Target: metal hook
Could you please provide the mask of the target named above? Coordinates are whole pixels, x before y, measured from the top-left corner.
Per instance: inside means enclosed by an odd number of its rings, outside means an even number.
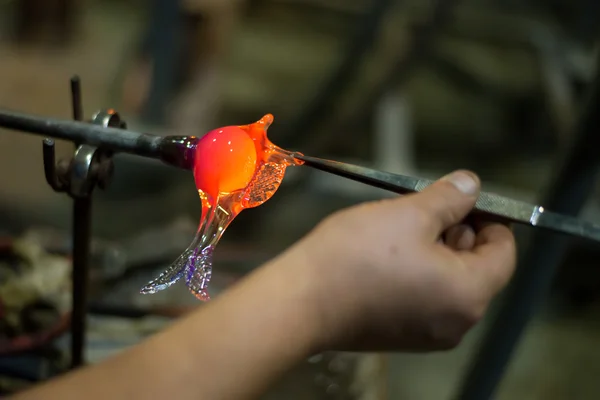
[[[61,192],[66,191],[69,187],[65,179],[61,179],[66,172],[66,168],[57,168],[56,162],[55,143],[53,139],[49,138],[45,138],[43,141],[43,163],[46,181],[54,191]],[[74,120],[81,121],[83,118],[83,113],[81,97],[81,86],[79,76],[73,76],[71,79],[71,95],[73,116]]]
[[[83,197],[89,195],[96,184],[103,190],[107,187],[113,172],[112,154],[108,152],[89,145],[79,145],[76,151],[70,169],[70,194],[75,197]],[[108,109],[97,112],[92,119],[92,123],[105,127],[122,128],[126,126],[124,121],[122,121],[120,115],[113,109]]]
[[[73,119],[77,121],[83,121],[83,109],[81,93],[81,85],[80,78],[76,75],[70,79],[72,107]]]
[[[75,198],[81,198],[89,196],[95,184],[95,180],[94,162],[97,148],[87,145],[81,145],[76,150],[70,167],[69,184],[70,182],[69,194]]]
[[[47,182],[51,187],[55,191],[60,192],[65,191],[66,187],[63,182],[59,178],[57,172],[56,166],[55,145],[54,140],[46,137],[43,141],[43,161],[45,176]]]

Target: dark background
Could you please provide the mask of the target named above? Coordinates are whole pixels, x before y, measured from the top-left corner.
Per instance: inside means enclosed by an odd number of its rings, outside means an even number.
[[[481,175],[485,189],[528,201],[538,201],[557,174],[561,159],[569,149],[596,66],[600,5],[594,0],[460,1],[277,0],[101,1],[16,0],[0,2],[0,106],[45,116],[71,118],[68,80],[74,72],[81,75],[86,118],[100,108],[113,107],[123,115],[132,129],[161,134],[199,135],[218,126],[254,122],[267,112],[276,115],[268,137],[279,146],[317,156],[327,156],[397,172],[436,178],[456,168],[469,168]],[[96,306],[177,307],[198,304],[181,286],[150,297],[138,295],[138,288],[191,240],[200,209],[190,174],[133,156],[119,155],[115,158],[116,176],[108,190],[96,193],[93,218],[95,239],[107,242],[94,260],[93,302]],[[600,366],[598,325],[600,273],[598,245],[574,241],[560,267],[552,289],[517,352],[498,393],[498,399],[596,399],[600,392],[596,379]],[[265,205],[242,213],[224,235],[215,266],[218,287],[273,256],[310,230],[319,220],[337,208],[390,195],[303,168],[291,169],[276,196]],[[53,193],[44,180],[39,137],[0,131],[0,231],[12,239],[44,227],[44,240],[69,241],[71,205],[67,196]],[[453,353],[426,356],[384,355],[358,358],[369,372],[364,387],[385,387],[378,399],[451,399],[481,331],[477,330]],[[163,325],[149,317],[143,320],[94,316],[89,358],[97,361]],[[323,378],[321,368],[331,374],[330,364],[322,362],[298,367],[272,396],[282,399],[338,396],[354,376]],[[600,222],[597,196],[589,198],[581,216]],[[69,143],[59,143],[60,155],[69,156],[72,148]],[[314,392],[303,394],[297,388],[315,387]]]

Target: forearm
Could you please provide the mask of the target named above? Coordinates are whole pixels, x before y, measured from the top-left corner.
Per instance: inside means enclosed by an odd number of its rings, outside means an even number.
[[[251,399],[262,393],[279,375],[310,354],[316,342],[316,321],[310,290],[310,276],[298,272],[304,267],[289,265],[303,261],[284,256],[263,267],[208,305],[141,344],[110,360],[56,380],[17,397],[22,400],[31,399],[102,399],[157,398],[192,399]]]

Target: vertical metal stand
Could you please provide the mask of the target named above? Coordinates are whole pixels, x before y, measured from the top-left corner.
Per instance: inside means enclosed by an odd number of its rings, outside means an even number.
[[[86,320],[88,305],[88,290],[89,259],[91,235],[92,194],[96,185],[102,189],[107,187],[113,172],[112,153],[88,145],[75,143],[76,149],[72,160],[68,161],[63,160],[55,165],[55,154],[54,141],[48,138],[43,141],[43,155],[45,175],[48,184],[57,192],[65,192],[73,198],[72,245],[72,260],[73,264],[72,281],[71,349],[71,368],[77,368],[85,363],[84,355],[86,331]],[[96,113],[91,122],[106,127],[126,128],[125,124],[114,110],[106,110]],[[71,87],[73,118],[79,121],[83,120],[80,79],[74,76],[71,80]]]
[[[76,368],[84,364],[84,357],[86,326],[87,304],[87,293],[89,262],[89,251],[91,236],[91,193],[86,193],[82,197],[74,198],[72,224],[72,260],[73,264],[72,281],[72,305],[71,328],[71,368]],[[83,121],[83,109],[81,95],[81,86],[78,78],[74,76],[71,80],[71,87],[73,120]],[[75,144],[76,151],[80,144]]]
[[[557,269],[569,244],[569,238],[542,230],[535,230],[530,245],[520,259],[516,273],[506,292],[498,313],[490,325],[456,398],[458,400],[486,400],[492,398],[523,332],[548,292]],[[540,202],[553,211],[574,216],[578,214],[593,191],[600,162],[597,153],[600,142],[598,131],[600,124],[600,69],[594,82],[588,106],[579,123],[572,149],[567,155],[563,168],[559,172],[544,201]]]
[[[86,327],[87,304],[88,306],[87,292],[89,264],[89,252],[91,233],[91,198],[87,197],[80,199],[75,199],[73,209],[73,223],[72,227],[73,235],[72,241],[73,245],[73,267],[72,282],[73,286],[72,299],[71,342],[71,368],[75,368],[84,364],[84,355]]]

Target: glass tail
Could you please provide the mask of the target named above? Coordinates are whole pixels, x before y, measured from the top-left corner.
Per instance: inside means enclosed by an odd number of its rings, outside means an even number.
[[[214,208],[202,192],[200,195],[202,206],[202,213],[197,232],[192,242],[184,252],[164,271],[155,278],[146,284],[140,291],[141,294],[154,294],[171,286],[183,277],[184,273],[189,262],[196,254],[196,249],[201,245],[204,238],[203,233],[206,227],[212,220],[213,213],[211,212]]]
[[[183,275],[183,274],[187,260],[187,255],[188,251],[186,251],[164,271],[157,277],[145,285],[140,291],[141,294],[154,294],[171,286],[177,282]]]
[[[210,301],[210,296],[207,291],[209,283],[212,277],[212,257],[214,246],[207,246],[200,251],[197,248],[195,256],[190,258],[185,270],[185,274],[186,284],[190,292],[198,299],[202,301]]]
[[[227,208],[229,198],[224,197],[214,210],[211,220],[205,225],[202,237],[202,242],[196,248],[193,255],[189,258],[185,268],[186,285],[192,294],[201,301],[209,301],[210,297],[207,290],[212,277],[213,252],[226,229],[231,222],[235,217],[237,213]]]
[[[193,241],[183,253],[164,271],[155,278],[146,284],[140,291],[141,294],[154,294],[171,286],[181,279],[183,276],[190,259],[195,257],[197,248],[201,243],[202,239],[201,230],[199,229]]]

